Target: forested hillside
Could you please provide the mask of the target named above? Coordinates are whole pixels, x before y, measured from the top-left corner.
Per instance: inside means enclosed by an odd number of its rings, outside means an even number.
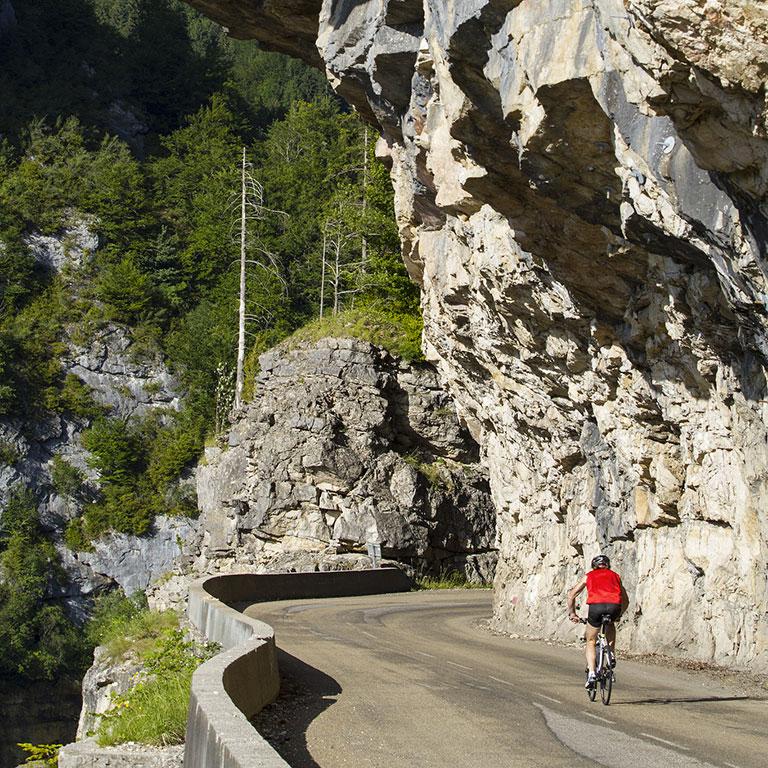
[[[237,337],[241,158],[244,147],[260,210],[248,227],[247,369],[252,379],[260,352],[320,315],[321,290],[326,317],[347,310],[350,323],[380,323],[398,328],[403,349],[416,352],[419,328],[418,297],[400,261],[387,172],[375,159],[363,125],[336,100],[321,77],[296,62],[226,38],[221,29],[175,0],[14,0],[3,5],[0,46],[0,417],[29,425],[60,413],[83,424],[82,442],[98,481],[65,530],[65,544],[79,550],[109,530],[144,534],[157,514],[193,514],[194,500],[175,491],[177,478],[196,462],[206,438],[214,434],[231,408]],[[9,507],[0,513],[0,669],[4,675],[51,680],[64,668],[77,673],[84,649],[63,608],[49,599],[64,578],[49,534],[36,517],[36,488],[14,487]],[[105,328],[124,328],[134,356],[161,357],[182,385],[181,407],[127,419],[95,400],[84,381],[63,371],[60,357],[74,345],[85,346]],[[86,479],[82,471],[56,455],[51,470],[52,483],[70,498],[85,496]],[[32,246],[42,238],[54,238],[66,254],[62,264],[45,263]],[[69,259],[71,233],[85,231],[96,245]],[[19,459],[12,445],[0,444],[0,463],[10,466]]]

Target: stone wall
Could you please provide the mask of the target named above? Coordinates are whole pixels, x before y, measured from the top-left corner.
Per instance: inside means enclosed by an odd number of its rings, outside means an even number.
[[[497,509],[500,557],[494,590],[497,627],[567,636],[564,594],[598,551],[607,551],[624,577],[632,604],[622,632],[630,647],[768,668],[768,514],[768,439],[766,402],[768,190],[767,7],[747,0],[405,0],[258,2],[191,0],[236,34],[323,64],[336,90],[382,131],[381,152],[391,163],[405,262],[423,288],[425,347],[482,451]]]

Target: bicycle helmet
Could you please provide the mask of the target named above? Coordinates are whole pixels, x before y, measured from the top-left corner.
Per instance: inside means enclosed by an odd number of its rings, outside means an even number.
[[[608,557],[604,554],[600,554],[592,559],[591,564],[592,569],[602,568],[600,567],[610,568],[610,561]]]

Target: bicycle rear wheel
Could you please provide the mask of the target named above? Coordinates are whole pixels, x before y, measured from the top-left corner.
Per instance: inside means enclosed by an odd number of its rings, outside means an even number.
[[[603,705],[608,705],[610,701],[612,691],[613,679],[613,673],[609,666],[601,670],[599,682],[600,688],[601,698]]]

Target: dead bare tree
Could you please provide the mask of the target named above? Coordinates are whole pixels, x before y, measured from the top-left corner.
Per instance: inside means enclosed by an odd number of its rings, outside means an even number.
[[[285,212],[266,207],[264,187],[255,176],[252,164],[248,161],[246,149],[243,146],[241,164],[241,187],[239,196],[239,222],[240,266],[238,314],[238,335],[234,401],[235,410],[241,408],[244,383],[244,372],[247,324],[250,320],[265,323],[269,321],[269,312],[267,308],[257,304],[260,314],[246,312],[247,290],[247,267],[253,266],[262,271],[266,277],[279,281],[285,291],[286,283],[282,275],[277,257],[264,244],[261,230],[261,226],[270,219],[288,217]]]
[[[343,297],[358,293],[365,289],[363,278],[366,259],[365,252],[357,249],[364,235],[359,225],[361,224],[358,201],[343,193],[336,196],[330,213],[323,223],[322,256],[320,294],[320,317],[324,316],[326,289],[332,294],[331,311],[334,316],[340,312]]]

